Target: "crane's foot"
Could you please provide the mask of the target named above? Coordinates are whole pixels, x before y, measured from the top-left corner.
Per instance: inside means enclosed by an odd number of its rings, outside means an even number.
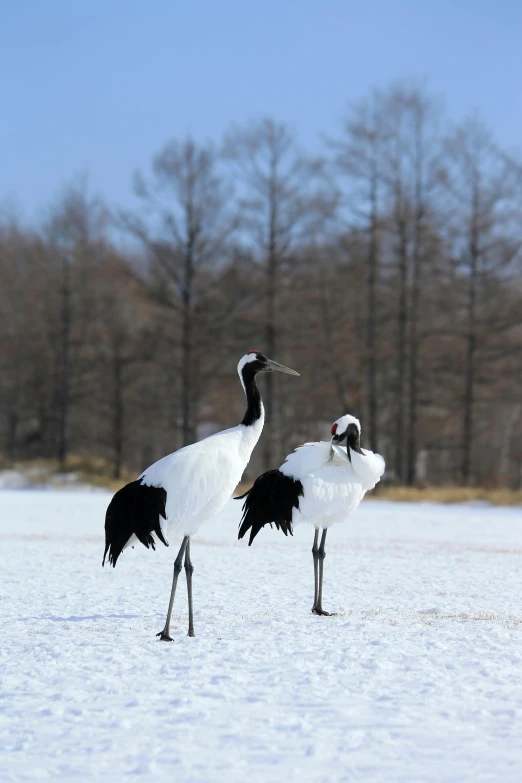
[[[161,639],[159,640],[167,642],[172,642],[173,640],[168,633],[167,635],[163,629],[162,631],[155,635]]]
[[[333,616],[333,613],[328,612],[324,610],[320,607],[313,607],[311,612],[319,616]]]

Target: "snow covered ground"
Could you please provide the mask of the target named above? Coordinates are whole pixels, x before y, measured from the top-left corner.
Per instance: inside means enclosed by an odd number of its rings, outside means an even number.
[[[522,510],[475,506],[410,505],[365,501],[349,524],[328,533],[324,605],[339,615],[325,618],[310,615],[313,588],[312,529],[301,528],[288,540],[275,530],[263,531],[251,548],[236,540],[239,503],[232,504],[214,525],[203,529],[192,545],[197,638],[187,639],[185,579],[180,580],[173,627],[174,644],[155,640],[166,613],[176,541],[168,548],[126,550],[115,570],[101,567],[103,519],[109,496],[103,492],[0,491],[0,683],[0,780],[103,781],[136,780],[220,783],[323,781],[408,782],[522,781]]]

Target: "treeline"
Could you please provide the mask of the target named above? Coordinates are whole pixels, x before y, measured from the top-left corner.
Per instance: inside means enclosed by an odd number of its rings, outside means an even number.
[[[235,368],[240,356],[254,347],[302,372],[299,380],[275,374],[261,378],[268,421],[250,471],[277,465],[290,448],[304,441],[328,436],[330,423],[346,411],[361,416],[364,445],[386,455],[389,480],[405,484],[442,483],[522,486],[522,169],[519,160],[500,148],[478,118],[451,127],[436,101],[418,87],[401,85],[377,92],[350,109],[336,138],[326,139],[322,158],[305,155],[288,127],[269,119],[232,129],[219,144],[200,144],[192,139],[170,141],[153,159],[150,172],[136,175],[134,185],[142,207],[132,213],[111,209],[99,198],[90,196],[85,181],[75,181],[50,208],[45,224],[30,228],[7,216],[0,225],[0,451],[6,464],[19,459],[54,457],[64,466],[70,453],[109,458],[118,477],[124,465],[138,471],[168,452],[241,419],[244,402]]]

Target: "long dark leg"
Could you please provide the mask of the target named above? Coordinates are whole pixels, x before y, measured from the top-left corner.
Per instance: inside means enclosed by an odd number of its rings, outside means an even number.
[[[188,637],[194,637],[195,635],[194,631],[193,616],[192,583],[192,576],[194,568],[190,558],[190,536],[187,542],[185,553],[185,561],[184,565],[186,574],[188,599],[189,615],[189,622]]]
[[[170,628],[170,623],[176,590],[178,578],[182,568],[184,554],[189,540],[189,536],[185,536],[182,543],[174,564],[174,572],[168,611],[164,628],[158,635],[162,641],[172,641],[172,640],[169,634]]]
[[[314,611],[318,615],[328,616],[331,614],[322,609],[322,604],[323,571],[324,560],[326,556],[325,553],[325,542],[327,531],[327,529],[323,529],[321,540],[317,554],[317,557],[319,565],[319,576],[318,599]]]
[[[318,561],[317,557],[318,549],[318,544],[319,528],[316,528],[312,550],[314,566],[314,601],[312,609],[312,612],[314,612],[316,608],[318,599],[318,590],[319,586],[318,577]]]

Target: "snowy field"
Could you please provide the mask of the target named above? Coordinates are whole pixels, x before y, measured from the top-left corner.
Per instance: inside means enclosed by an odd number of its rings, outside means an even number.
[[[239,503],[232,504],[214,525],[203,529],[193,543],[196,639],[187,638],[186,596],[183,572],[176,601],[171,645],[155,640],[165,618],[177,541],[152,553],[142,547],[125,551],[115,570],[101,567],[103,520],[109,496],[103,492],[0,491],[1,622],[0,669],[0,780],[201,782],[212,783],[335,781],[398,783],[493,781],[521,783],[522,771],[522,510],[475,506],[407,505],[365,501],[350,523],[328,533],[323,605],[338,616],[317,617],[310,614],[313,595],[312,530],[303,526],[288,540],[274,530],[263,531],[251,549],[236,540]]]

